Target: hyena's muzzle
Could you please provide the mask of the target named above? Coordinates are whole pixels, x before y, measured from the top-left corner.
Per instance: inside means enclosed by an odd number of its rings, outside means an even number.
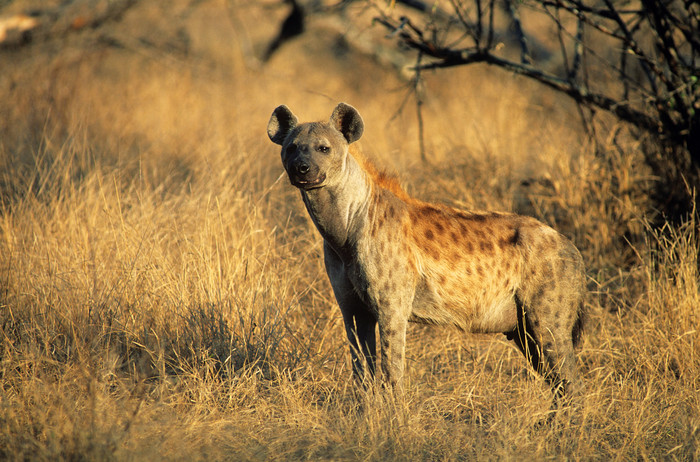
[[[326,177],[325,173],[321,171],[318,165],[314,160],[311,150],[306,146],[297,146],[291,143],[286,149],[284,166],[292,185],[304,190],[312,189],[319,186],[325,181]]]

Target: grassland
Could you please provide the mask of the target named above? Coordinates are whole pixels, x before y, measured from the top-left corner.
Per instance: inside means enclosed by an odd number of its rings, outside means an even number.
[[[252,4],[233,11],[217,2],[140,3],[113,24],[0,53],[0,458],[11,460],[443,460],[510,459],[691,460],[700,458],[700,304],[697,217],[662,227],[648,197],[655,180],[640,160],[638,139],[601,117],[597,143],[580,132],[576,109],[570,103],[525,80],[479,67],[426,75],[424,113],[428,164],[420,160],[412,100],[399,112],[408,84],[366,55],[327,45],[337,40],[324,29],[314,29],[282,49],[265,67],[253,62],[247,48],[260,52],[284,11]],[[305,120],[325,119],[339,100],[357,106],[367,124],[362,149],[382,167],[397,173],[411,194],[464,207],[515,211],[536,216],[570,237],[584,254],[589,276],[588,323],[579,357],[587,389],[581,409],[562,413],[549,425],[538,425],[549,410],[550,394],[506,337],[468,335],[448,328],[409,328],[406,395],[389,404],[371,396],[357,399],[350,380],[349,357],[339,312],[322,267],[321,241],[283,172],[277,148],[266,139],[265,128],[271,109],[284,102]]]

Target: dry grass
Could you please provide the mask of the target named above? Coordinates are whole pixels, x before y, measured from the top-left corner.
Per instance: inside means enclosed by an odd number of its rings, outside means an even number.
[[[224,459],[443,460],[466,459],[700,459],[700,303],[697,218],[659,230],[648,225],[647,189],[654,178],[640,163],[635,141],[621,136],[592,147],[577,131],[576,111],[564,101],[523,80],[478,68],[428,75],[425,116],[430,166],[420,163],[412,108],[392,119],[405,94],[401,81],[366,58],[349,53],[340,58],[314,39],[314,32],[283,49],[265,68],[247,68],[226,9],[209,1],[184,16],[185,4],[170,8],[143,4],[103,32],[85,31],[57,44],[42,44],[0,55],[0,329],[0,459]],[[320,241],[296,193],[283,177],[277,149],[265,138],[265,126],[272,108],[284,102],[305,119],[325,118],[340,99],[356,106],[366,120],[364,151],[401,176],[412,194],[468,207],[516,210],[538,216],[574,239],[587,261],[591,292],[587,302],[590,318],[579,359],[587,387],[584,406],[541,427],[550,399],[546,389],[504,337],[467,335],[448,329],[410,327],[407,395],[389,404],[374,396],[357,397],[352,387],[342,323],[322,266]],[[271,26],[280,12],[245,6],[234,20]],[[249,31],[255,46],[260,48],[273,29],[262,27]],[[178,26],[191,37],[186,53],[173,46]],[[100,32],[121,43],[122,47],[104,45]]]

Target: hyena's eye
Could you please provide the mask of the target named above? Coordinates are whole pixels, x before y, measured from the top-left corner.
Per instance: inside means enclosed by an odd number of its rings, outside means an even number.
[[[330,147],[324,145],[320,145],[315,149],[318,151],[322,153],[327,153],[330,151]]]

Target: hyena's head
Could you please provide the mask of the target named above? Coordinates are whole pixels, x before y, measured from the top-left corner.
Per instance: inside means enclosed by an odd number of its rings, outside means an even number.
[[[284,105],[277,107],[270,118],[267,129],[268,135],[273,142],[282,146],[281,154],[283,165],[292,184],[301,189],[308,190],[332,184],[341,178],[346,165],[349,144],[359,139],[363,132],[364,124],[358,112],[351,106],[340,102],[333,112],[328,123],[319,122],[298,124],[296,116]]]

